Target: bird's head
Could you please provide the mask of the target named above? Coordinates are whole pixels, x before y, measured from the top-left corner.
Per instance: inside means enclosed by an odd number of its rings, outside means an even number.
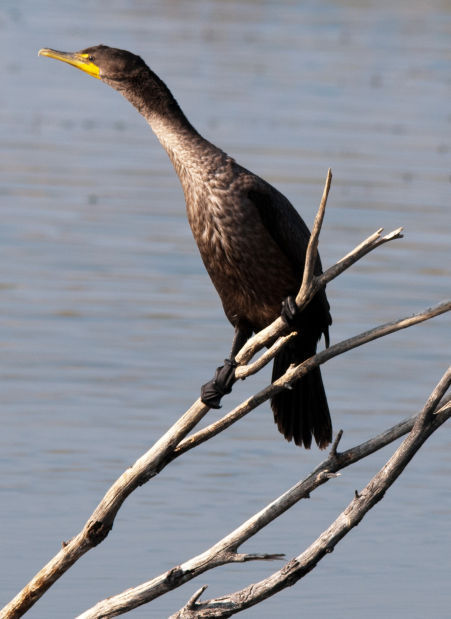
[[[59,60],[67,63],[113,86],[125,80],[131,79],[139,74],[147,68],[143,60],[138,56],[127,51],[110,47],[103,45],[97,45],[72,53],[63,52],[45,48],[39,50],[38,54]]]
[[[46,48],[39,50],[39,55],[50,57],[72,65],[90,75],[99,79],[118,91],[131,102],[148,121],[157,116],[177,115],[181,117],[182,113],[172,95],[164,83],[145,63],[140,57],[125,50],[113,48],[103,45],[98,45],[72,53],[62,52]]]

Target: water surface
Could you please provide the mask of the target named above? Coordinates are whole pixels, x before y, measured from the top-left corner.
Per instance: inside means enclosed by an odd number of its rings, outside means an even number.
[[[67,66],[36,56],[40,47],[75,50],[100,42],[139,53],[169,85],[191,121],[201,133],[285,192],[311,226],[329,165],[335,176],[320,245],[324,266],[330,265],[376,229],[405,226],[406,238],[379,249],[328,287],[334,320],[333,342],[383,322],[421,310],[449,296],[450,183],[451,7],[450,2],[407,2],[181,1],[41,2],[3,0],[0,10],[1,227],[0,232],[1,362],[0,600],[7,602],[59,548],[61,542],[78,532],[110,484],[190,405],[230,347],[232,332],[198,255],[186,220],[182,192],[166,155],[136,110],[108,87]],[[82,558],[29,613],[29,617],[73,617],[101,599],[146,580],[200,552],[313,469],[323,457],[316,448],[307,453],[284,442],[275,429],[268,406],[263,406],[229,431],[176,462],[126,501],[106,542]],[[303,582],[244,614],[250,617],[425,617],[449,617],[451,440],[446,426],[430,440],[381,504]],[[343,427],[346,448],[418,411],[449,364],[450,319],[445,316],[361,348],[329,363],[323,372],[336,430]],[[388,448],[322,488],[242,548],[246,551],[300,553],[336,516],[392,453]],[[133,613],[137,617],[164,617],[177,610],[203,582],[209,597],[233,591],[270,574],[279,564],[252,564],[224,567]],[[268,383],[269,372],[235,387],[224,410]]]

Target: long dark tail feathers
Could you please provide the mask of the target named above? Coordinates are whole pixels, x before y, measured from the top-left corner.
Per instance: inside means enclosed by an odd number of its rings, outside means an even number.
[[[320,448],[324,449],[332,441],[332,425],[326,396],[320,370],[316,368],[294,384],[290,390],[284,390],[271,399],[271,404],[275,422],[279,430],[288,441],[293,441],[296,445],[310,448],[313,437]],[[273,381],[280,377],[292,363],[298,364],[315,353],[315,344],[306,346],[304,340],[300,337],[289,343],[275,358],[272,377]]]

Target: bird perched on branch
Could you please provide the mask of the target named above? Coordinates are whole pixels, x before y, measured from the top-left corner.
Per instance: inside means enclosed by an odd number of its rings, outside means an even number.
[[[291,364],[298,364],[314,354],[319,340],[323,334],[328,346],[328,330],[331,320],[329,304],[324,290],[319,291],[304,310],[298,311],[293,299],[301,284],[306,252],[310,234],[306,225],[289,201],[277,190],[265,181],[236,163],[234,159],[202,137],[189,122],[166,85],[138,56],[126,51],[98,45],[71,54],[43,48],[38,54],[65,62],[99,79],[121,93],[144,116],[171,159],[184,191],[188,219],[203,261],[222,302],[226,316],[236,330],[230,357],[216,371],[215,377],[201,388],[201,399],[210,407],[219,408],[222,395],[230,392],[234,379],[235,355],[250,336],[268,325],[281,314],[299,333],[274,357],[273,380],[281,376]],[[324,448],[331,441],[332,431],[328,405],[319,368],[315,368],[291,387],[273,397],[271,403],[276,424],[286,439],[309,448],[314,437],[319,447]],[[315,268],[315,275],[322,272],[319,256]]]

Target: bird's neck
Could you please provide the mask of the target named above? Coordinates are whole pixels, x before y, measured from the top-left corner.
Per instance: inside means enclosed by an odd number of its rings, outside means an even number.
[[[185,175],[194,176],[208,169],[209,159],[217,156],[220,151],[201,136],[189,122],[179,108],[177,112],[171,110],[171,114],[155,112],[144,115],[151,128],[168,154],[182,182]],[[213,164],[213,158],[209,163]],[[209,152],[211,157],[207,157]]]
[[[208,172],[210,167],[212,172],[217,168],[225,154],[219,149],[203,138],[189,122],[171,93],[164,83],[150,69],[147,77],[131,87],[117,88],[138,110],[146,119],[160,142],[168,154],[183,185],[189,178]]]

